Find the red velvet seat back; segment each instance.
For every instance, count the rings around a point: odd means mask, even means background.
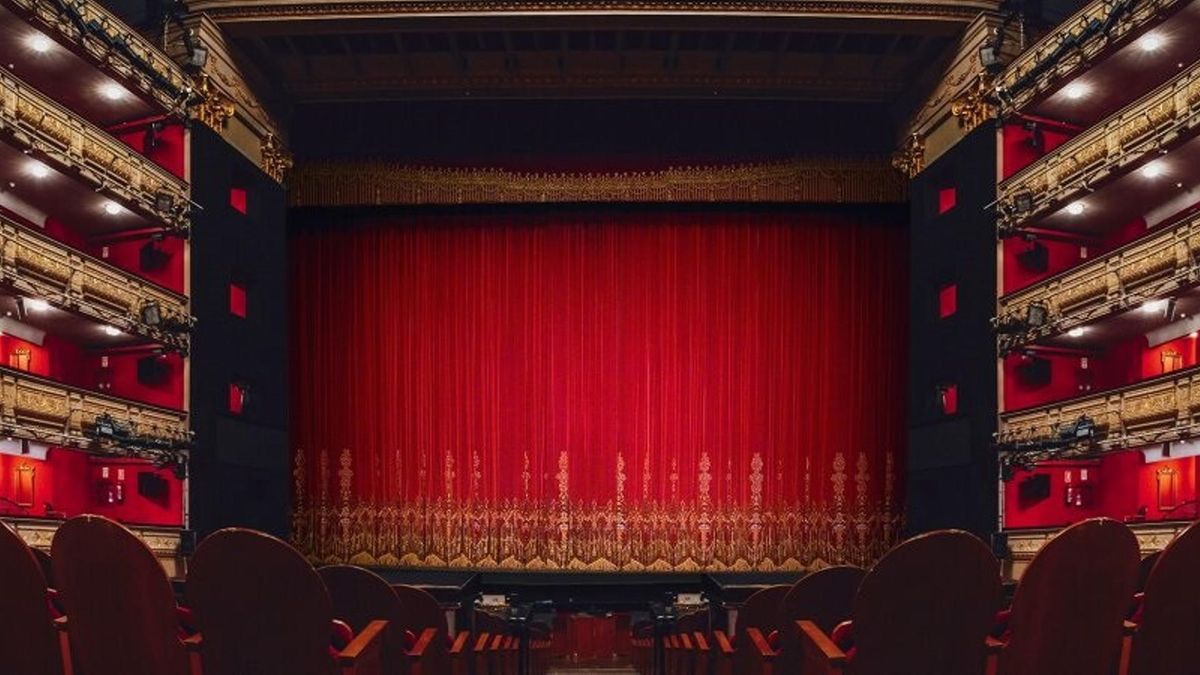
[[[856,592],[867,572],[861,568],[852,566],[835,566],[816,571],[799,580],[784,597],[780,606],[780,654],[777,661],[779,672],[798,672],[801,666],[802,649],[795,621],[809,619],[829,635],[837,624],[849,618]]]
[[[57,531],[52,543],[52,562],[59,593],[68,616],[70,641],[76,672],[88,675],[185,675],[188,671],[187,655],[178,637],[175,597],[170,583],[159,561],[143,541],[122,525],[101,516],[85,515],[67,520]]]
[[[1185,529],[1159,556],[1146,584],[1142,621],[1135,637],[1131,675],[1193,675],[1200,672],[1200,522]]]
[[[436,664],[448,664],[448,626],[445,612],[434,597],[429,592],[417,587],[405,585],[394,585],[393,588],[399,599],[403,610],[402,628],[419,636],[424,629],[432,627],[438,630],[438,636],[429,647]]]
[[[1162,553],[1160,550],[1147,555],[1140,560],[1137,576],[1136,592],[1145,592],[1150,576],[1152,570]]]
[[[8,525],[0,522],[0,656],[0,670],[11,673],[33,675],[61,675],[61,661],[56,637],[47,603],[45,578],[32,551]]]
[[[983,672],[986,657],[985,642],[999,603],[1001,587],[999,565],[988,546],[971,534],[960,531],[938,531],[912,538],[889,551],[863,579],[852,606],[856,654],[848,672],[858,675],[976,675]]]
[[[290,675],[332,675],[335,665],[329,653],[332,605],[323,582],[311,565],[288,544],[269,535],[244,529],[231,528],[216,532],[201,542],[192,558],[187,583],[187,597],[204,640],[202,654],[204,675],[242,675],[275,673]]]
[[[46,586],[50,588],[57,588],[54,580],[52,562],[50,554],[40,549],[30,548],[30,552],[32,553],[40,568],[45,579]]]
[[[373,620],[387,620],[389,624],[384,636],[383,658],[385,673],[403,673],[405,644],[405,631],[403,626],[404,611],[399,598],[391,585],[375,573],[356,566],[336,565],[320,568],[318,572],[330,595],[334,616],[350,625],[355,633],[361,632]]]
[[[748,638],[746,629],[752,627],[758,628],[765,636],[781,628],[781,620],[780,610],[783,599],[791,589],[790,584],[764,587],[749,596],[738,612],[735,628],[734,644],[736,672],[754,673],[759,661],[756,647]]]
[[[1125,525],[1111,519],[1097,518],[1077,523],[1056,535],[1038,552],[1022,576],[1014,597],[1010,622],[1011,638],[1001,658],[1001,671],[1010,675],[1093,675],[1109,673],[1116,666],[1122,638],[1122,624],[1133,596],[1140,557],[1136,538]]]

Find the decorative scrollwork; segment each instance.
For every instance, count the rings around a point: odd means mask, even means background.
[[[906,177],[913,178],[924,169],[925,142],[919,135],[914,133],[909,136],[904,144],[892,157],[892,166]]]

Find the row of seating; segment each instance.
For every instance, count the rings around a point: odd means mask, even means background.
[[[202,540],[190,562],[184,601],[179,603],[164,570],[144,542],[120,524],[91,514],[66,521],[55,534],[49,554],[29,548],[13,530],[0,522],[0,672],[13,675],[373,675],[518,675],[520,644],[502,619],[481,614],[477,630],[448,634],[446,616],[434,598],[420,588],[391,585],[371,571],[349,565],[315,568],[289,544],[265,534],[243,529],[224,529]],[[537,633],[529,642],[531,675],[545,674],[550,637]]]
[[[1044,546],[1025,571],[1010,603],[1003,603],[999,563],[981,540],[962,531],[941,531],[918,536],[895,547],[870,570],[837,566],[812,573],[791,586],[768,587],[752,595],[738,613],[738,632],[733,637],[707,627],[707,616],[682,618],[658,646],[649,631],[634,636],[636,668],[643,675],[727,675],[838,675],[1173,675],[1200,675],[1200,523],[1188,527],[1161,553],[1141,560],[1136,538],[1125,524],[1101,517],[1067,527]],[[653,656],[656,646],[662,650],[661,668]]]

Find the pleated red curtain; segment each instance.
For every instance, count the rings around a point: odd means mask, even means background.
[[[329,223],[296,232],[292,249],[294,536],[301,547],[320,560],[389,565],[628,570],[794,569],[820,560],[865,562],[879,555],[897,534],[904,437],[907,299],[905,231],[895,212],[846,206],[788,211],[624,211],[330,216]]]

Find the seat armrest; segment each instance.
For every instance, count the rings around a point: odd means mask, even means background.
[[[1005,648],[1006,643],[991,636],[987,636],[985,639],[985,647],[988,654],[998,654]]]
[[[69,624],[68,620],[68,616],[62,616],[53,620],[53,625],[56,630],[63,633],[68,632]]]
[[[734,654],[734,650],[730,641],[725,632],[721,630],[714,631],[714,637],[717,644],[717,649],[720,654],[724,656],[731,656]]]
[[[378,659],[384,632],[387,628],[388,622],[383,620],[377,620],[369,623],[338,655],[338,663],[344,668],[351,668],[357,666],[362,661],[373,658]]]
[[[770,645],[768,641],[763,635],[760,629],[756,627],[750,627],[746,629],[747,635],[758,656],[765,660],[770,661],[778,654]]]
[[[449,652],[452,656],[463,653],[467,648],[467,644],[469,640],[470,631],[461,631],[456,634],[455,638],[450,647]]]
[[[201,633],[196,633],[182,640],[182,642],[186,650],[190,653],[196,653],[200,652],[203,646],[203,639]]]
[[[436,639],[437,633],[437,629],[433,628],[424,628],[411,649],[407,650],[407,655],[411,658],[422,658],[432,643]]]
[[[1133,622],[1128,620],[1124,620],[1122,628],[1124,636],[1131,636],[1135,634],[1138,630],[1139,624]]]
[[[709,653],[709,644],[707,639],[703,633],[697,630],[694,634],[694,640],[698,651],[705,654]]]
[[[801,620],[795,622],[800,635],[802,646],[802,656],[804,665],[802,672],[806,674],[817,673],[823,675],[842,672],[846,664],[847,658],[844,652],[817,626],[812,621]]]
[[[490,636],[488,632],[479,632],[473,651],[478,654],[486,651],[488,646]]]

